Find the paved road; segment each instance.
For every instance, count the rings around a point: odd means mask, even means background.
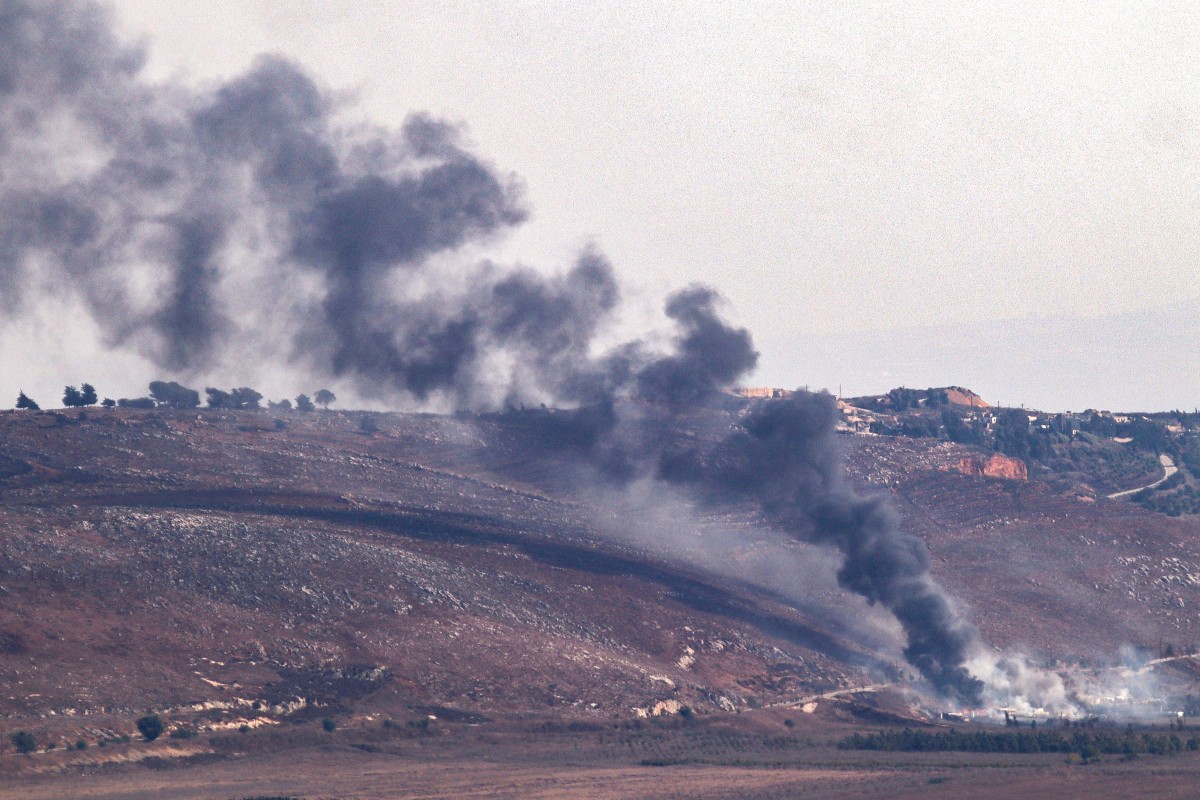
[[[808,696],[793,700],[770,704],[770,707],[785,706],[799,708],[817,701],[830,699],[862,693],[874,693],[886,688],[891,684],[872,684],[835,690],[823,693]]]
[[[1108,499],[1117,499],[1134,494],[1142,490],[1155,487],[1163,483],[1179,471],[1170,455],[1162,454],[1159,457],[1159,461],[1164,470],[1164,474],[1162,478],[1148,485],[1107,495]]]

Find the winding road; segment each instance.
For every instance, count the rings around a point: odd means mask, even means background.
[[[1178,468],[1171,457],[1165,454],[1160,454],[1158,458],[1164,470],[1164,474],[1162,478],[1148,485],[1106,495],[1110,499],[1117,499],[1131,495],[1143,490],[1156,487],[1167,481],[1172,476],[1178,472]]]

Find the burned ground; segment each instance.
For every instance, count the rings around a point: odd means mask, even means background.
[[[832,565],[829,555],[768,531],[758,508],[719,498],[653,515],[658,496],[614,496],[563,453],[541,448],[528,414],[469,417],[378,414],[379,431],[365,436],[354,413],[89,412],[0,413],[0,682],[0,720],[5,731],[30,730],[45,744],[113,741],[149,710],[210,737],[244,726],[284,731],[290,724],[333,717],[352,728],[394,718],[403,729],[426,722],[515,732],[526,721],[598,731],[658,712],[712,719],[809,699],[817,715],[786,712],[840,730],[866,725],[919,724],[902,693],[908,676],[887,631],[861,622],[867,607],[826,578],[788,587],[761,571],[766,563]],[[950,589],[991,646],[1019,648],[1045,663],[1115,660],[1122,645],[1183,652],[1200,638],[1189,608],[1200,601],[1200,556],[1194,523],[1041,483],[964,475],[954,468],[970,449],[926,440],[846,435],[847,473],[861,488],[891,494],[907,528],[930,544],[936,578]],[[680,417],[678,437],[718,436],[734,411],[714,407]],[[1196,680],[1190,664],[1164,666],[1181,692]],[[891,684],[883,695],[830,695],[840,689]],[[4,769],[24,775],[32,762],[12,761]],[[714,541],[727,542],[718,565],[709,552]]]
[[[3,483],[5,525],[0,570],[5,601],[0,620],[6,646],[0,665],[8,691],[0,706],[13,727],[52,712],[64,728],[93,728],[87,717],[120,719],[147,707],[177,713],[216,704],[247,719],[303,704],[345,710],[366,699],[386,711],[431,704],[490,714],[552,708],[582,716],[627,716],[665,700],[712,710],[777,702],[791,692],[822,691],[860,680],[871,657],[860,646],[771,596],[599,537],[594,524],[599,510],[534,485],[501,483],[483,461],[497,458],[495,445],[478,436],[504,437],[503,424],[424,416],[387,416],[374,436],[359,435],[354,417],[335,414],[291,415],[282,431],[255,414],[116,413],[3,416],[5,455],[33,466]],[[746,680],[784,664],[795,679],[777,691],[745,689]],[[373,680],[341,676],[348,669],[377,675]]]

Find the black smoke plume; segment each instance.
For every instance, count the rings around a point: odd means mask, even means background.
[[[145,53],[116,39],[105,8],[86,0],[0,0],[0,313],[15,318],[54,293],[83,303],[112,347],[132,348],[171,373],[185,375],[279,354],[314,379],[340,378],[365,395],[423,403],[442,400],[457,408],[500,408],[538,400],[575,406],[575,413],[546,415],[546,433],[623,480],[648,475],[692,486],[740,493],[760,504],[776,524],[804,540],[830,545],[842,552],[841,584],[892,610],[907,634],[906,656],[940,691],[973,703],[980,688],[961,666],[974,632],[956,623],[946,598],[928,576],[928,556],[921,540],[903,533],[886,502],[856,496],[842,484],[833,427],[835,410],[829,397],[806,395],[751,406],[734,431],[708,451],[672,448],[664,435],[680,407],[708,402],[758,362],[749,333],[720,319],[712,289],[691,287],[669,297],[665,311],[678,330],[667,353],[638,340],[597,353],[597,337],[609,324],[621,297],[612,267],[599,253],[588,249],[568,271],[555,276],[483,262],[467,268],[470,248],[487,242],[527,218],[518,182],[470,152],[458,128],[423,114],[411,115],[398,132],[341,125],[338,103],[296,64],[276,56],[261,57],[245,75],[211,87],[151,83],[141,77]],[[655,436],[629,430],[622,405],[631,394],[662,425]]]
[[[113,347],[132,347],[171,372],[186,374],[213,368],[267,343],[307,372],[351,382],[364,394],[425,400],[437,394],[460,406],[543,399],[594,400],[611,393],[633,368],[632,349],[592,359],[592,336],[619,298],[610,264],[588,251],[566,275],[553,278],[489,265],[445,270],[430,262],[483,242],[526,219],[517,182],[466,150],[458,128],[417,113],[397,131],[340,127],[337,104],[300,67],[280,57],[264,56],[243,76],[202,90],[176,84],[153,85],[139,77],[145,54],[116,40],[104,9],[90,2],[0,0],[0,289],[9,315],[37,303],[46,288],[81,299]],[[506,353],[522,373],[497,386],[493,376],[497,353]]]
[[[732,329],[717,316],[714,306],[717,296],[711,288],[695,286],[674,294],[666,303],[666,314],[683,329],[675,342],[675,352],[653,361],[637,373],[637,390],[639,395],[647,399],[680,404],[695,403],[732,384],[757,366],[758,353],[754,350],[749,332],[745,328]]]
[[[113,347],[132,347],[172,373],[189,374],[217,368],[240,353],[279,352],[306,372],[352,382],[362,394],[424,402],[438,396],[456,407],[498,407],[538,400],[583,405],[607,403],[633,381],[644,397],[678,403],[695,402],[755,366],[749,332],[724,326],[715,316],[713,290],[696,286],[673,295],[665,311],[682,329],[673,353],[656,356],[638,341],[595,354],[595,340],[620,302],[612,266],[597,252],[587,249],[572,268],[557,277],[485,263],[467,268],[448,256],[521,223],[527,217],[517,182],[465,149],[460,129],[423,114],[411,115],[398,132],[339,127],[336,102],[297,65],[281,57],[262,56],[246,74],[205,89],[149,83],[139,77],[145,54],[116,40],[103,8],[90,2],[0,0],[0,286],[8,313],[18,313],[46,287],[82,299]]]
[[[718,451],[717,481],[736,487],[756,499],[771,519],[798,538],[836,548],[844,559],[837,578],[842,586],[887,609],[899,620],[908,641],[903,654],[940,693],[974,706],[979,704],[984,685],[962,666],[978,637],[976,630],[958,619],[945,595],[929,576],[929,553],[923,540],[902,530],[899,517],[883,496],[864,497],[851,490],[845,482],[834,430],[838,414],[833,396],[799,391],[790,397],[769,400],[753,406]]]

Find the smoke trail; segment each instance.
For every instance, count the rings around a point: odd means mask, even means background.
[[[929,553],[923,540],[902,530],[899,517],[884,496],[859,496],[845,482],[836,434],[837,408],[833,396],[798,391],[787,397],[748,402],[731,432],[708,444],[699,436],[649,446],[661,448],[640,458],[655,461],[654,472],[662,480],[692,488],[700,498],[745,498],[754,501],[775,526],[802,541],[832,547],[841,555],[838,584],[893,613],[906,637],[904,656],[941,695],[972,705],[980,704],[984,685],[963,666],[978,648],[978,635],[974,628],[958,619],[946,595],[930,575]]]
[[[899,517],[884,497],[861,497],[845,485],[834,431],[838,412],[832,395],[798,392],[791,397],[766,401],[752,409],[722,448],[729,458],[726,478],[755,497],[772,517],[800,539],[835,547],[844,559],[837,578],[842,586],[893,612],[908,640],[903,655],[942,694],[978,706],[984,685],[963,666],[978,637],[976,630],[958,619],[942,589],[930,578],[928,549],[922,539],[901,530]]]
[[[750,334],[720,319],[713,290],[694,286],[670,296],[665,310],[678,332],[666,354],[636,340],[598,354],[595,343],[620,302],[612,265],[590,249],[565,273],[551,277],[487,263],[446,269],[446,256],[499,235],[527,218],[518,183],[468,151],[457,128],[419,113],[395,132],[339,126],[337,105],[296,63],[264,56],[243,76],[207,89],[142,81],[143,52],[118,41],[104,10],[93,2],[0,0],[0,312],[17,316],[49,291],[82,298],[112,347],[133,348],[175,373],[206,369],[250,354],[259,361],[279,352],[310,375],[348,380],[363,394],[486,409],[539,400],[577,405],[575,413],[546,415],[544,433],[622,481],[648,475],[754,499],[780,527],[803,539],[833,546],[843,555],[840,583],[895,613],[908,636],[907,657],[937,689],[973,703],[979,687],[961,665],[974,632],[956,623],[944,595],[929,578],[925,545],[900,531],[894,513],[881,500],[856,497],[841,482],[830,397],[803,395],[753,406],[734,431],[712,448],[671,444],[677,407],[708,402],[757,364]],[[632,421],[619,404],[631,392],[643,403],[642,419]]]
[[[117,41],[102,8],[89,2],[0,0],[0,277],[8,313],[17,313],[46,287],[82,297],[113,347],[131,347],[176,374],[211,368],[249,351],[265,358],[279,351],[306,372],[350,381],[364,394],[422,402],[441,397],[455,407],[496,407],[534,401],[603,405],[635,381],[641,396],[678,403],[694,402],[752,368],[757,358],[745,329],[731,329],[716,320],[713,291],[697,286],[673,295],[665,310],[682,330],[673,354],[656,357],[639,341],[594,354],[594,343],[619,303],[620,293],[611,265],[597,252],[586,250],[567,273],[551,277],[492,264],[447,268],[434,258],[496,236],[527,218],[517,183],[466,150],[459,129],[423,114],[412,115],[398,132],[339,128],[336,103],[297,65],[277,56],[260,57],[246,74],[205,90],[139,80],[144,54]]]
[[[46,290],[81,297],[113,347],[131,347],[174,373],[213,368],[248,352],[283,355],[306,372],[350,381],[364,394],[425,401],[436,395],[456,406],[490,406],[536,399],[593,402],[610,395],[635,369],[635,344],[592,358],[592,340],[620,298],[612,268],[600,255],[587,251],[566,274],[550,278],[491,265],[441,270],[430,263],[437,257],[485,241],[527,218],[517,183],[465,149],[458,128],[417,113],[397,131],[339,127],[336,103],[298,66],[278,56],[261,57],[246,74],[202,91],[175,84],[153,85],[139,79],[144,54],[117,41],[104,10],[91,2],[0,0],[0,289],[8,315],[37,303]],[[498,353],[515,365],[507,382],[494,379]]]
[[[706,287],[695,286],[676,293],[667,300],[666,314],[684,329],[675,342],[675,352],[646,365],[637,375],[637,392],[644,398],[672,403],[694,403],[730,385],[757,365],[758,353],[754,350],[749,332],[745,328],[733,329],[720,320],[715,311],[716,292]]]
[[[836,435],[837,409],[833,396],[799,391],[787,397],[746,403],[731,431],[713,436],[712,423],[681,420],[680,411],[713,398],[752,368],[758,358],[747,331],[730,327],[714,311],[715,292],[695,287],[674,294],[667,302],[668,314],[679,326],[674,352],[646,363],[632,378],[637,398],[651,402],[619,414],[608,405],[602,415],[591,409],[547,420],[559,442],[578,445],[586,460],[623,485],[650,477],[691,488],[701,500],[746,498],[756,503],[776,527],[803,541],[834,548],[841,557],[838,584],[887,609],[900,624],[906,638],[904,656],[939,693],[958,702],[979,706],[985,685],[963,666],[978,649],[978,631],[958,618],[942,588],[931,578],[929,554],[923,539],[901,530],[900,519],[884,496],[860,496],[847,485]],[[717,411],[716,424],[730,419]]]

